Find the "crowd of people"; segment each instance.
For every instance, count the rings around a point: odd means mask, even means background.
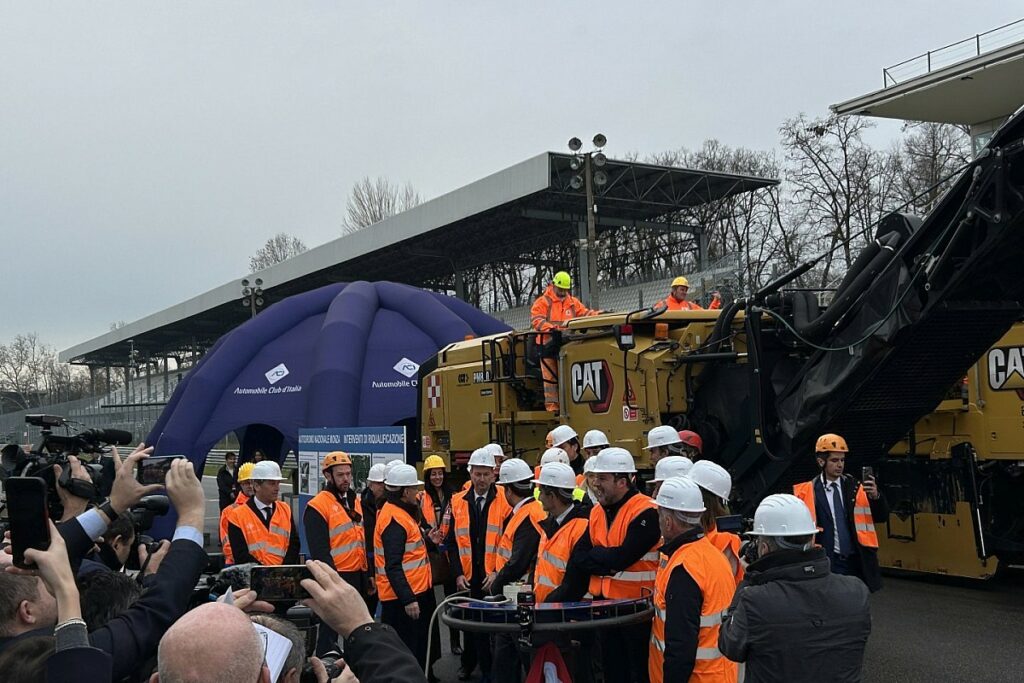
[[[432,666],[441,656],[440,628],[430,626],[441,590],[446,598],[460,591],[479,601],[530,588],[538,604],[592,600],[625,600],[653,596],[653,621],[584,631],[570,629],[554,638],[535,635],[533,648],[525,650],[515,635],[450,631],[450,651],[459,657],[458,679],[518,683],[525,679],[540,645],[556,645],[574,681],[738,680],[742,664],[746,681],[858,680],[870,623],[867,594],[880,587],[874,521],[888,514],[874,480],[859,482],[845,473],[847,443],[836,434],[823,435],[815,447],[820,476],[794,487],[794,493],[770,496],[758,507],[746,547],[737,533],[718,529],[719,520],[728,519],[732,484],[728,471],[703,456],[700,435],[663,426],[650,429],[645,447],[656,470],[648,483],[639,478],[632,453],[611,445],[603,433],[592,429],[581,438],[569,425],[561,425],[548,433],[547,448],[536,467],[506,455],[499,444],[486,444],[472,453],[466,466],[468,481],[455,487],[449,465],[437,454],[424,459],[421,473],[401,460],[370,467],[363,492],[356,494],[352,459],[342,451],[327,454],[322,463],[324,489],[306,505],[302,520],[310,557],[322,562],[358,594],[366,610],[395,631],[429,681],[437,680]],[[222,513],[222,535],[236,562],[287,563],[296,532],[290,516],[276,500],[281,472],[266,460],[238,473],[243,492]],[[332,647],[336,634],[329,625],[322,625],[316,653]],[[824,602],[832,605],[827,616],[818,611]]]

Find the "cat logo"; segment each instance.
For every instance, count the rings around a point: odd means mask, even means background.
[[[1019,394],[1024,392],[1024,347],[1002,347],[989,350],[987,361],[989,384],[991,389],[998,391],[1016,390]]]
[[[574,403],[584,403],[589,404],[592,412],[597,413],[607,412],[612,392],[612,378],[607,362],[602,360],[573,363],[570,369],[570,385],[571,397]]]

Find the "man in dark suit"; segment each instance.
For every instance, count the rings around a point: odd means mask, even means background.
[[[223,510],[234,502],[239,490],[239,486],[237,480],[237,472],[236,468],[237,456],[234,452],[227,452],[224,457],[225,463],[218,471],[216,476],[219,499],[219,509]]]
[[[817,439],[816,454],[820,474],[812,480],[795,485],[794,492],[807,506],[821,531],[816,537],[816,543],[823,547],[830,561],[832,573],[856,576],[862,580],[873,593],[882,587],[877,555],[878,541],[874,523],[888,521],[888,507],[872,476],[863,483],[844,473],[848,446],[840,435],[826,434]]]

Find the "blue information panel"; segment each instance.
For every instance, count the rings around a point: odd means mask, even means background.
[[[335,451],[343,451],[349,454],[353,463],[353,488],[359,493],[365,488],[369,467],[374,464],[383,464],[396,459],[406,462],[406,433],[404,427],[355,427],[351,428],[300,428],[298,438],[299,443],[298,458],[298,515],[296,523],[301,539],[301,552],[307,555],[308,551],[302,519],[308,502],[319,493],[324,484],[320,465],[328,453]]]

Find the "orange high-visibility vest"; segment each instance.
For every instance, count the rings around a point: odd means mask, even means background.
[[[514,536],[520,525],[527,520],[541,533],[540,522],[547,516],[541,505],[535,500],[530,498],[512,515],[499,539],[498,546],[496,552],[495,571],[501,571],[511,558]]]
[[[669,311],[686,310],[705,310],[702,306],[689,300],[679,301],[670,294],[663,302]],[[707,310],[717,310],[721,308],[721,299],[713,299]]]
[[[269,529],[265,526],[263,521],[247,504],[239,506],[232,512],[231,520],[243,533],[246,540],[249,554],[260,564],[266,566],[282,565],[288,550],[292,525],[291,507],[277,500],[274,504],[274,511],[271,517]]]
[[[425,491],[418,494],[419,502],[424,521],[430,528],[436,528],[440,529],[442,538],[447,537],[450,527],[450,521],[445,524],[443,508],[441,519],[437,518],[432,498]],[[451,503],[451,497],[450,494],[443,507],[449,507]]]
[[[238,507],[245,504],[248,500],[248,496],[240,492],[233,503],[226,507],[221,513],[219,524],[219,532],[223,555],[227,564],[233,564],[233,555],[230,546],[228,534],[228,527],[232,512]]]
[[[858,482],[855,498],[853,514],[858,544],[864,547],[877,549],[879,545],[874,525],[869,501],[863,488]],[[812,519],[817,525],[814,486],[814,480],[794,485],[793,493],[803,501],[810,511]],[[836,520],[836,523],[846,523],[845,517],[843,520]]]
[[[464,575],[468,581],[472,579],[472,544],[470,536],[470,505],[474,504],[475,492],[471,489],[452,497],[451,506],[457,548]],[[486,522],[484,567],[487,574],[495,571],[497,548],[504,520],[511,513],[511,508],[505,499],[502,487],[498,487],[494,500],[490,503]]]
[[[543,332],[562,327],[566,321],[576,318],[598,315],[598,312],[587,308],[580,300],[570,294],[560,299],[555,292],[553,285],[548,285],[544,293],[534,301],[531,307],[531,327],[538,331]],[[545,339],[543,335],[538,339],[538,343],[544,343]]]
[[[714,546],[721,551],[727,560],[733,573],[736,585],[738,586],[745,574],[742,564],[739,559],[741,543],[741,539],[737,534],[726,532],[719,532],[716,528],[705,532],[705,536],[711,543]]]
[[[327,523],[331,556],[335,569],[340,572],[364,571],[368,569],[365,544],[365,534],[362,521],[355,522],[332,492],[325,490],[319,493],[308,503]],[[361,518],[363,513],[360,497],[356,496],[355,501],[355,510]]]
[[[544,602],[549,594],[563,582],[569,560],[575,545],[586,532],[588,527],[588,519],[578,517],[566,522],[549,539],[542,527],[534,578],[534,591],[537,602]]]
[[[688,681],[703,683],[735,683],[738,676],[737,665],[723,656],[718,648],[719,629],[725,612],[730,605],[735,591],[735,584],[731,570],[724,556],[705,537],[679,547],[658,572],[654,595],[654,617],[652,624],[648,663],[650,683],[664,683],[666,593],[672,572],[681,565],[701,590],[702,599],[695,665]]]
[[[640,598],[643,594],[642,588],[653,588],[659,561],[658,545],[655,545],[634,564],[611,576],[592,576],[590,582],[590,591],[592,595],[612,599]],[[648,496],[638,493],[628,500],[618,512],[609,531],[607,524],[607,519],[603,506],[595,505],[590,514],[590,534],[594,547],[617,547],[624,543],[629,524],[642,512],[655,507],[654,503]]]
[[[386,574],[386,560],[382,537],[383,532],[393,520],[399,523],[406,532],[406,541],[401,566],[412,591],[417,596],[432,588],[432,575],[425,543],[419,526],[409,513],[400,507],[389,502],[383,506],[376,520],[374,532],[374,554],[376,583],[380,601],[397,600],[397,595]]]

